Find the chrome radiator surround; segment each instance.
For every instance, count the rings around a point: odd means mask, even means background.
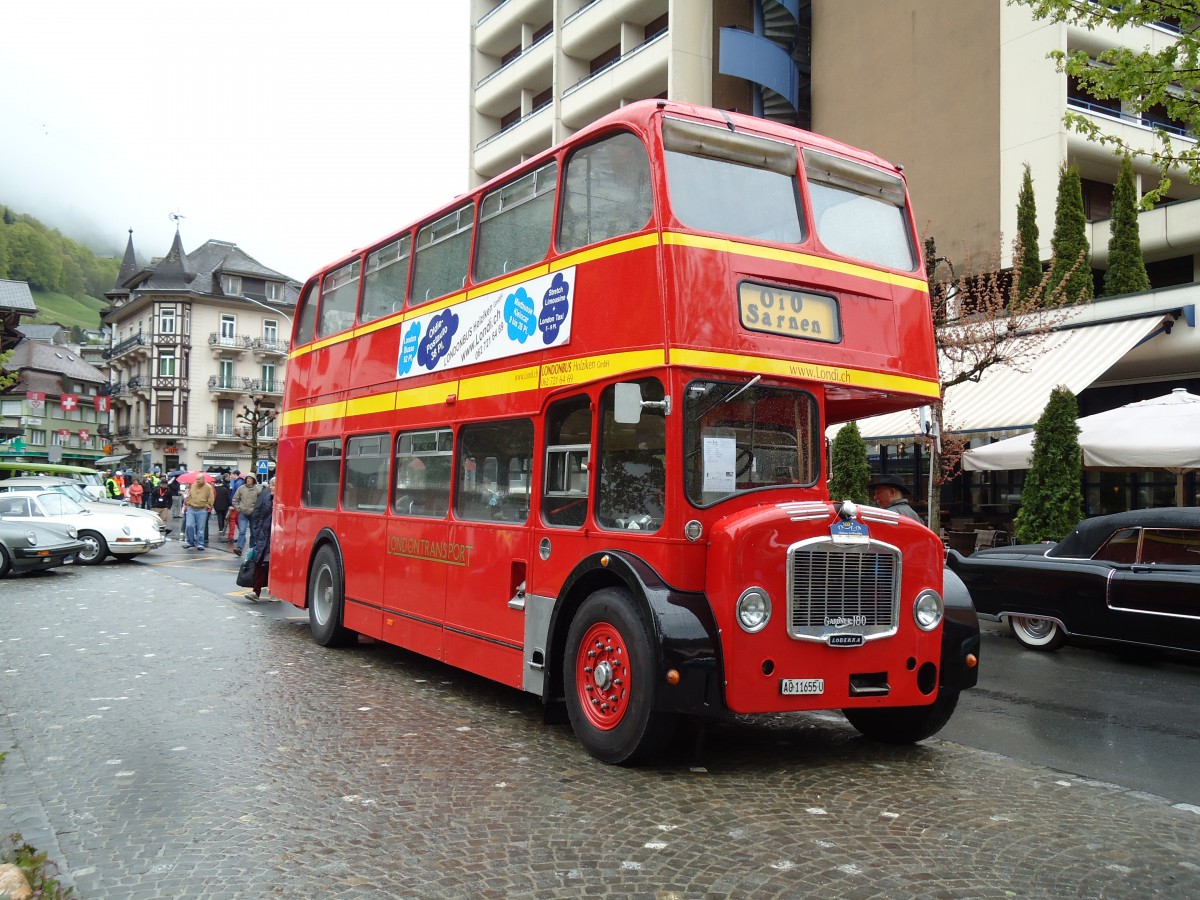
[[[898,631],[902,560],[899,548],[876,540],[861,544],[836,543],[826,536],[801,541],[789,547],[787,553],[787,625],[789,637],[825,643],[834,634],[861,634],[865,642],[893,636]]]

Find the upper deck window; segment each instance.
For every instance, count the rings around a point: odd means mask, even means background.
[[[549,248],[554,208],[553,200],[557,174],[557,163],[551,162],[486,195],[481,204],[480,229],[475,266],[475,280],[484,281],[524,267],[544,259]]]
[[[620,133],[574,151],[567,164],[563,187],[562,208],[557,243],[560,250],[567,251],[644,229],[649,222],[653,207],[649,162],[642,142],[632,134]]]
[[[316,319],[318,291],[316,280],[303,290],[298,306],[294,339],[297,345],[307,343],[313,339]]]
[[[911,272],[916,267],[916,256],[906,214],[904,184],[900,178],[877,169],[821,152],[805,149],[804,160],[813,209],[815,231],[822,244],[833,253]]]
[[[361,261],[356,260],[325,276],[322,287],[320,313],[317,337],[325,337],[353,326],[360,277]]]
[[[796,181],[797,151],[793,145],[725,129],[667,118],[662,125],[671,208],[681,223],[690,228],[752,239],[797,244],[804,239],[804,227]]]
[[[360,322],[369,322],[402,309],[404,301],[408,275],[408,264],[411,253],[411,236],[407,234],[368,255]]]
[[[474,206],[467,204],[420,229],[417,235],[411,301],[417,304],[460,290],[465,286],[468,272],[473,225]]]

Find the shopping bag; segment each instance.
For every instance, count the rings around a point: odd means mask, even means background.
[[[256,563],[253,559],[247,558],[240,563],[236,578],[236,582],[238,586],[250,588],[254,586],[254,582]]]

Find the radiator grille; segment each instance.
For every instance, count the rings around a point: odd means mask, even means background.
[[[875,545],[852,549],[826,541],[796,546],[789,551],[789,632],[796,637],[821,638],[842,630],[877,636],[893,632],[897,626],[900,573],[900,556],[896,551]]]

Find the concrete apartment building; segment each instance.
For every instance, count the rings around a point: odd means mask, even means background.
[[[1088,96],[1046,57],[1053,49],[1086,50],[1095,57],[1107,47],[1160,48],[1176,38],[1180,23],[1167,21],[1120,32],[1034,20],[1028,9],[993,0],[471,0],[471,179],[480,184],[627,102],[655,96],[737,110],[796,124],[876,152],[905,167],[918,227],[961,272],[1010,264],[1018,193],[1026,162],[1034,179],[1042,259],[1049,260],[1060,165],[1074,163],[1083,179],[1093,270],[1106,269],[1110,203],[1120,163],[1111,151],[1063,127],[1063,113],[1074,109],[1139,146],[1153,147],[1152,125],[1164,125],[1186,146],[1196,140],[1171,123],[1163,110],[1137,110]],[[1065,345],[1041,377],[1012,389],[1029,396],[1001,421],[969,409],[969,390],[946,396],[977,441],[1030,429],[1052,386],[1063,382],[1078,394],[1084,415],[1184,387],[1200,393],[1200,339],[1194,324],[1200,287],[1200,188],[1179,177],[1169,190],[1169,201],[1139,216],[1143,249],[1154,291],[1089,306],[1085,339]],[[885,455],[911,441],[916,416],[903,416],[865,430]],[[1138,162],[1138,179],[1156,186],[1157,173]],[[1003,485],[991,490],[994,500],[1012,489]],[[1134,483],[1120,488],[1130,496],[1141,489]],[[1143,319],[1144,329],[1118,323]],[[908,472],[921,469],[909,456]]]
[[[300,286],[294,280],[257,262],[233,243],[211,240],[187,254],[177,231],[168,255],[146,267],[137,266],[131,234],[115,288],[105,295],[110,304],[101,317],[113,336],[106,355],[110,372],[111,424],[107,436],[113,455],[130,458],[141,471],[161,463],[167,471],[182,465],[192,470],[252,469],[249,428],[238,418],[245,408],[277,409],[282,404],[284,372],[290,342],[291,318]],[[278,427],[271,421],[258,430],[259,458],[272,458]]]

